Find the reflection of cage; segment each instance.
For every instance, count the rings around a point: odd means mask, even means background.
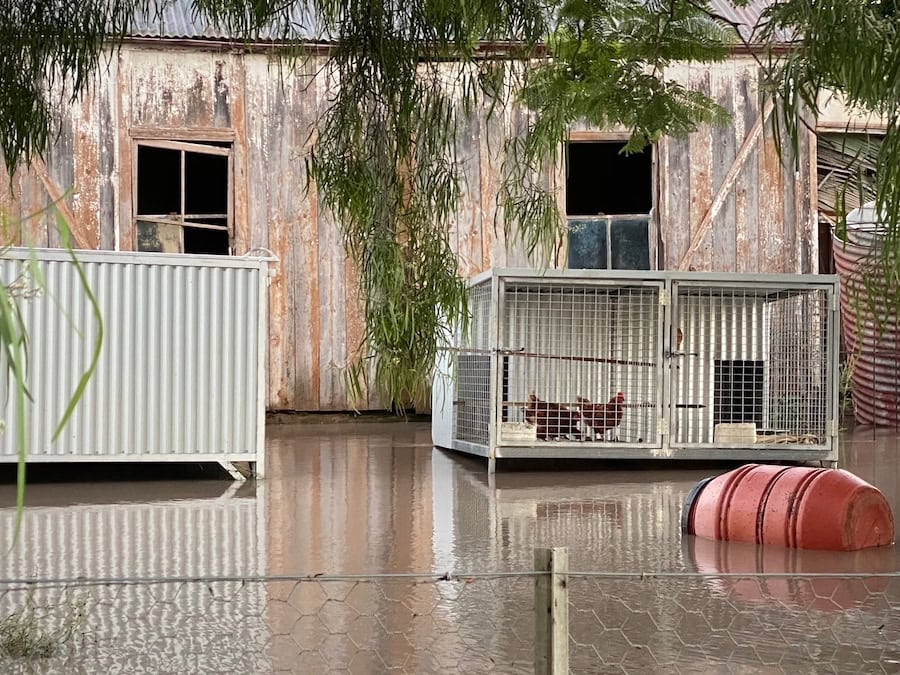
[[[688,273],[494,270],[473,279],[470,292],[472,322],[467,336],[461,336],[439,366],[444,377],[436,378],[433,423],[436,444],[495,459],[503,457],[640,458],[837,460],[836,277],[788,275],[750,276]]]

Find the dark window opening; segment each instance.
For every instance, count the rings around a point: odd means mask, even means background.
[[[180,151],[153,147],[139,146],[138,151],[137,214],[179,214],[181,210],[181,160]]]
[[[624,142],[569,142],[567,150],[566,183],[566,212],[569,230],[568,243],[568,268],[573,269],[651,269],[650,214],[652,207],[652,148],[629,155],[621,154]]]
[[[566,215],[571,216],[583,216],[637,214],[649,214],[652,207],[652,151],[649,146],[641,152],[625,155],[620,152],[626,143],[621,142],[570,142],[568,146],[566,174]]]
[[[228,156],[213,155],[185,152],[185,214],[226,214],[228,209]]]
[[[185,226],[183,231],[185,252],[197,254],[222,254],[223,251],[227,252],[229,244],[229,239],[227,230],[214,230],[189,227]]]
[[[138,250],[147,251],[226,255],[230,254],[230,172],[229,151],[231,144],[222,142],[192,143],[157,141],[137,144],[137,170],[136,221]]]
[[[714,423],[755,423],[759,429],[763,424],[763,361],[751,360],[716,360],[714,366]]]

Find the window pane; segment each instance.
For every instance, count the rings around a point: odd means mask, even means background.
[[[227,230],[213,230],[202,228],[197,228],[186,226],[184,229],[184,253],[227,255],[229,254],[229,238]]]
[[[613,220],[610,227],[611,231],[611,243],[612,269],[651,270],[648,219],[640,220],[619,221]]]
[[[566,180],[566,215],[571,216],[587,216],[649,213],[652,206],[652,150],[649,146],[641,152],[625,155],[621,153],[625,142],[570,142],[567,147]]]
[[[165,215],[181,213],[181,166],[180,151],[139,145],[137,164],[137,214],[142,215]]]
[[[569,219],[568,224],[569,229],[568,246],[568,268],[573,269],[607,269],[607,221],[598,219]]]
[[[187,214],[227,214],[228,200],[228,158],[224,156],[185,152],[185,210]]]

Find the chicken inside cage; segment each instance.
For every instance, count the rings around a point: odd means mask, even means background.
[[[501,352],[502,418],[501,441],[528,441],[547,441],[645,443],[656,439],[659,407],[660,309],[657,287],[532,287],[525,285],[506,289],[507,313],[503,328],[504,342],[511,347]]]
[[[605,457],[794,459],[833,460],[836,456],[837,281],[779,276],[758,277],[660,272],[638,277],[579,276],[566,273],[557,278],[516,273],[486,276],[471,286],[472,325],[454,349],[452,427],[453,448],[490,457]]]

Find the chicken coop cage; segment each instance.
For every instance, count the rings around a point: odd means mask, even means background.
[[[433,434],[435,445],[488,458],[491,472],[502,458],[551,458],[769,460],[836,462],[838,455],[838,279],[834,276],[563,270],[546,271],[493,269],[471,279],[469,290],[471,321],[440,356],[433,386]]]

